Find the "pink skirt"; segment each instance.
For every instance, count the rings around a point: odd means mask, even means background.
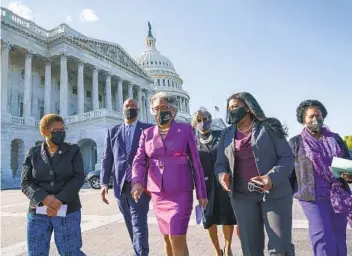
[[[160,193],[151,192],[151,197],[160,232],[164,235],[186,235],[190,218],[192,212],[193,204],[193,191],[188,191],[175,194],[177,193],[158,192]]]

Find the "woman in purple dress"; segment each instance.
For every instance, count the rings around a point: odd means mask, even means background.
[[[295,156],[295,169],[291,175],[291,184],[294,190],[294,197],[298,199],[308,220],[309,225],[310,238],[315,256],[347,256],[346,235],[346,228],[348,220],[352,223],[352,198],[351,191],[347,183],[352,183],[352,178],[345,173],[342,178],[335,179],[330,169],[333,157],[337,157],[351,159],[346,145],[339,135],[330,131],[323,123],[327,115],[327,111],[323,104],[316,100],[305,100],[297,107],[297,119],[304,127],[301,133],[290,140],[290,144]]]
[[[154,114],[157,125],[144,130],[141,135],[138,149],[132,165],[132,195],[137,202],[142,193],[145,177],[147,178],[146,190],[150,192],[159,228],[164,237],[166,255],[189,255],[186,239],[188,225],[193,206],[193,191],[194,185],[196,190],[196,196],[201,207],[205,208],[207,203],[204,176],[196,146],[194,133],[192,128],[189,124],[181,123],[174,121],[177,112],[178,102],[176,97],[163,92],[159,92],[150,99],[152,113]]]

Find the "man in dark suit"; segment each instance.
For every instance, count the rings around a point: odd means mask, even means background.
[[[150,197],[144,192],[138,202],[135,202],[131,195],[131,182],[132,172],[131,168],[134,157],[138,148],[141,131],[153,125],[142,123],[137,120],[139,111],[138,105],[135,100],[130,98],[125,101],[123,108],[125,120],[123,124],[119,124],[108,130],[105,142],[105,148],[102,159],[102,167],[100,180],[102,185],[101,194],[102,199],[106,204],[110,204],[106,198],[108,191],[108,183],[112,170],[114,170],[114,194],[117,199],[119,208],[124,218],[133,245],[135,256],[145,256],[149,254],[147,216],[149,208]]]

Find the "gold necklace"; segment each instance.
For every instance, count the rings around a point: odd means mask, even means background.
[[[238,131],[243,134],[245,134],[252,128],[253,124],[253,121],[250,126],[244,131],[241,130],[237,124],[237,127]]]

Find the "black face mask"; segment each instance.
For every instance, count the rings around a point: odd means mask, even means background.
[[[323,120],[319,118],[317,119],[315,119],[310,123],[306,125],[308,129],[312,132],[316,132],[320,131],[321,127],[322,129],[323,124]]]
[[[245,108],[246,107],[240,107],[229,111],[229,120],[231,124],[235,124],[239,122],[246,116],[247,112]]]
[[[159,122],[158,120],[159,125],[164,125],[168,123],[172,118],[172,115],[170,111],[161,111],[159,114]]]
[[[124,111],[124,115],[127,120],[131,120],[137,117],[138,113],[138,109],[134,109],[130,108],[132,109],[125,109]]]
[[[64,141],[66,136],[66,132],[64,131],[57,131],[55,132],[51,132],[52,138],[50,140],[52,143],[58,146],[62,144]]]

